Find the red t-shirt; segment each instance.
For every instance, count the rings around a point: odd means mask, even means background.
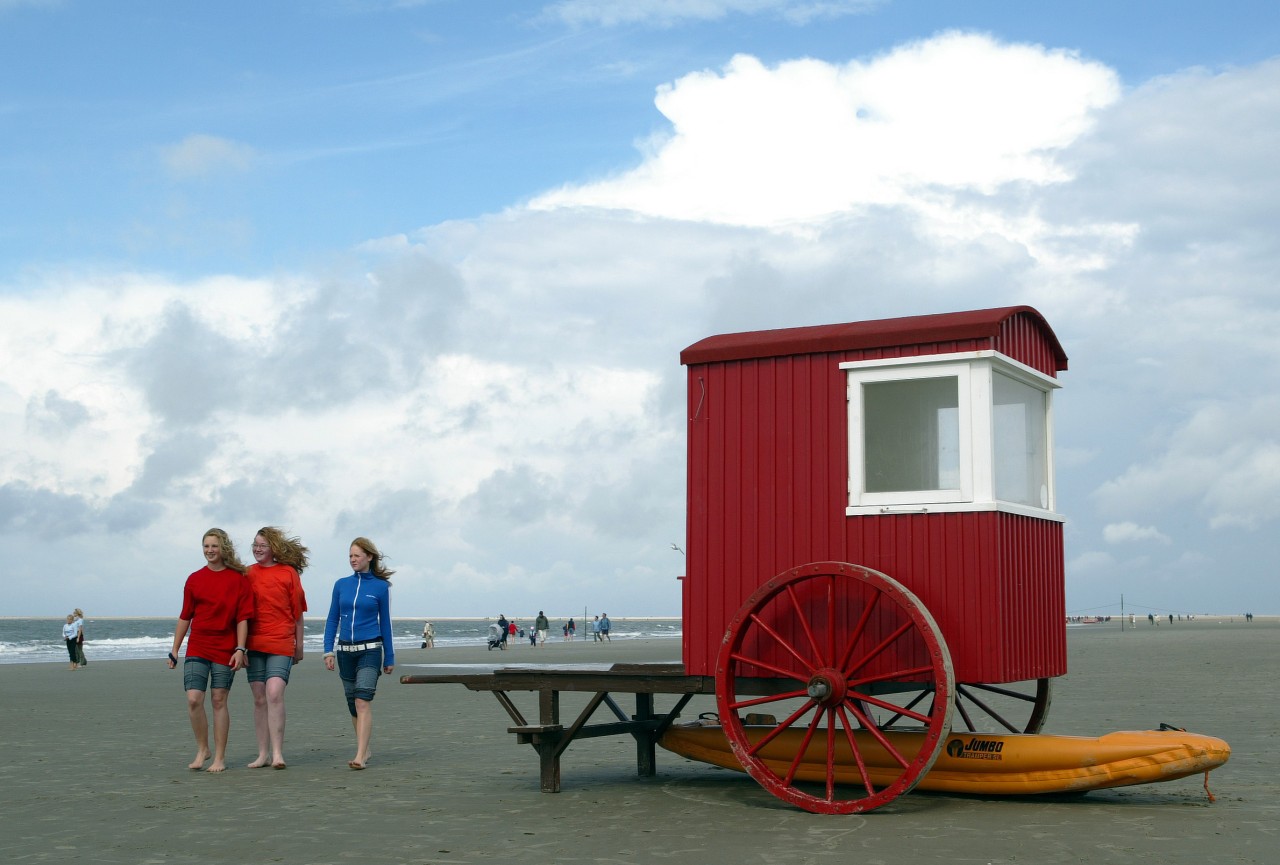
[[[248,578],[229,567],[216,572],[206,566],[188,576],[184,589],[183,605],[180,618],[191,623],[185,655],[204,659],[219,664],[227,664],[236,647],[236,627],[238,622],[253,619],[254,607],[251,587]]]
[[[250,565],[248,569],[248,579],[252,587],[254,602],[254,616],[250,628],[248,646],[251,650],[275,655],[296,656],[296,623],[307,609],[305,595],[298,575],[294,568],[288,565],[278,563],[270,566]]]

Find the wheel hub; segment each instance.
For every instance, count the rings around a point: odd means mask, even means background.
[[[806,688],[808,696],[824,708],[828,708],[842,703],[847,693],[847,688],[844,676],[842,672],[833,668],[827,667],[815,671],[808,681]]]

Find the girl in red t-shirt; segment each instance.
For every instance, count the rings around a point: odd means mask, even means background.
[[[246,664],[246,644],[249,622],[253,615],[252,590],[227,532],[213,527],[203,535],[202,546],[207,565],[190,575],[184,586],[183,603],[167,663],[170,669],[177,667],[177,655],[185,638],[189,635],[184,666],[184,681],[190,721],[198,752],[188,768],[199,771],[212,755],[213,761],[205,771],[217,773],[225,770],[225,755],[230,725],[228,695],[236,671]],[[208,719],[205,708],[205,695],[210,686],[214,720],[214,746],[210,750]]]

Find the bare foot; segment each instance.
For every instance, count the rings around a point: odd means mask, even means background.
[[[264,755],[260,755],[257,759],[247,765],[247,768],[261,768],[270,765],[268,758]]]
[[[351,769],[356,770],[362,770],[366,768],[366,763],[352,759],[348,764]]]
[[[220,773],[226,770],[226,766],[224,762],[225,761],[217,760],[208,767],[205,771],[211,773]]]
[[[276,760],[272,762],[271,767],[278,770],[283,770],[287,768],[286,762],[282,758]]]
[[[200,770],[205,762],[210,758],[211,754],[209,751],[201,749],[197,754],[194,760],[189,764],[188,768],[192,770]]]

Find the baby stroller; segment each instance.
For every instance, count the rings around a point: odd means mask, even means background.
[[[497,648],[502,650],[503,646],[501,628],[495,623],[489,625],[489,632],[487,640],[488,651]]]

